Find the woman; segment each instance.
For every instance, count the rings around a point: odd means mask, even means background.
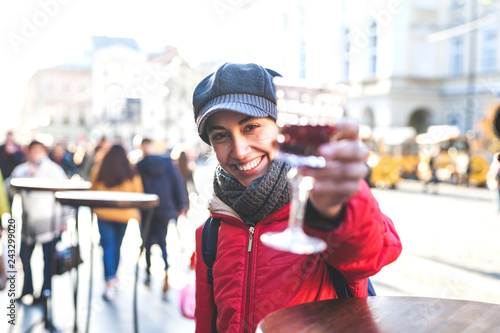
[[[363,179],[367,171],[366,162],[368,152],[359,145],[358,125],[345,120],[337,126],[337,142],[320,146],[319,152],[327,161],[326,167],[319,169],[306,169],[304,173],[315,178],[315,183],[309,199],[304,228],[308,234],[322,238],[329,245],[322,254],[300,255],[275,250],[265,246],[259,239],[262,234],[271,231],[283,231],[287,226],[291,195],[287,175],[290,167],[285,163],[275,159],[274,145],[278,130],[276,123],[276,101],[272,78],[280,74],[254,64],[232,64],[228,63],[201,81],[194,91],[193,102],[199,136],[211,146],[219,163],[214,176],[214,196],[209,205],[210,216],[221,219],[218,235],[217,254],[213,268],[213,288],[208,284],[206,267],[202,257],[201,245],[202,227],[197,230],[196,251],[196,332],[211,332],[213,323],[217,332],[254,332],[260,320],[269,313],[282,308],[307,302],[336,298],[335,290],[329,277],[325,260],[344,275],[351,293],[356,297],[367,297],[367,278],[375,274],[384,266],[396,260],[401,251],[401,243],[390,219],[381,213],[377,203]]]
[[[120,258],[120,249],[127,225],[128,221],[133,218],[140,221],[140,214],[138,209],[96,208],[94,210],[98,218],[98,226],[101,237],[100,243],[103,249],[103,259],[106,288],[103,294],[103,298],[107,301],[113,300],[116,290],[116,286],[117,280],[116,275]],[[99,169],[95,169],[91,176],[92,190],[102,191],[143,192],[143,185],[140,176],[135,172],[127,158],[124,148],[121,145],[117,144],[111,147],[104,157],[100,165]]]

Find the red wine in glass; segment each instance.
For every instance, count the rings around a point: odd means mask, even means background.
[[[286,125],[281,128],[281,135],[278,137],[279,149],[283,152],[291,154],[304,156],[317,155],[317,148],[321,145],[329,142],[331,139],[335,131],[335,125]]]

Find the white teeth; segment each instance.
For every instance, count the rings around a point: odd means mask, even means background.
[[[260,162],[262,158],[258,158],[248,163],[249,164],[241,165],[242,166],[238,165],[236,166],[238,170],[243,171],[247,171],[252,169],[256,167]]]

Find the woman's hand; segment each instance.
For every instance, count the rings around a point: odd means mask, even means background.
[[[320,146],[318,151],[320,155],[324,156],[326,160],[326,166],[323,168],[304,168],[304,175],[311,176],[315,179],[314,186],[310,194],[309,200],[316,210],[327,218],[333,218],[337,216],[341,210],[344,202],[358,191],[359,183],[367,175],[368,169],[366,162],[369,154],[368,149],[361,146],[359,139],[359,126],[354,120],[344,119],[336,126],[335,140],[334,142]]]

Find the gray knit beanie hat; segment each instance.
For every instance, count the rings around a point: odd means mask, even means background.
[[[246,64],[225,63],[214,72],[202,80],[194,90],[193,97],[194,116],[197,126],[199,135],[206,143],[210,144],[205,128],[206,121],[210,116],[219,111],[227,110],[237,112],[255,117],[270,117],[275,120],[277,116],[275,91],[273,83],[273,77],[281,75],[274,71],[252,63]]]

